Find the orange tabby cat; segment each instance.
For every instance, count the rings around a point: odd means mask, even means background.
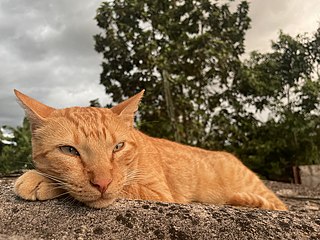
[[[170,202],[185,203],[197,202],[255,207],[266,209],[281,210],[287,210],[286,206],[263,184],[261,180],[235,157],[229,153],[216,151],[209,151],[172,142],[167,140],[150,137],[133,128],[134,114],[137,110],[143,91],[110,109],[87,107],[75,107],[63,109],[55,109],[47,106],[15,90],[16,95],[25,109],[31,124],[32,134],[33,159],[37,170],[30,170],[17,179],[14,188],[16,194],[27,200],[45,200],[68,194],[91,207],[99,208],[106,207],[118,198],[141,199]]]

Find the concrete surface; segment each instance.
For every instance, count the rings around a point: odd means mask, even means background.
[[[104,209],[91,209],[71,199],[60,199],[41,202],[28,202],[20,199],[13,194],[12,187],[13,179],[0,179],[0,239],[18,240],[33,239],[182,239],[291,239],[320,239],[320,203],[315,200],[302,200],[291,199],[285,200],[291,210],[287,212],[273,211],[266,211],[255,209],[238,208],[226,206],[216,206],[200,204],[180,205],[155,202],[120,200],[109,207]],[[272,188],[283,193],[292,191],[296,194],[307,194],[296,186],[292,188],[288,185],[284,184],[280,186],[276,184],[270,184]],[[319,194],[313,190],[307,191],[311,196]]]

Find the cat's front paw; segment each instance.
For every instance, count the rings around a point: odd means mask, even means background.
[[[38,200],[46,200],[55,198],[59,196],[64,193],[64,190],[60,188],[56,183],[49,179],[39,174],[34,170],[30,170],[19,177],[16,181],[14,185],[14,192],[20,197],[24,199],[33,201]]]

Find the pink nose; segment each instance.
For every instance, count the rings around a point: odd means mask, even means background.
[[[90,180],[91,184],[95,187],[102,193],[104,193],[105,192],[112,181],[112,179],[108,179],[108,178],[106,179],[96,179]]]

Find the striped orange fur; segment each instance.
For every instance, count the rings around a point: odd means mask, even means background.
[[[32,127],[32,136],[33,158],[36,170],[30,170],[17,179],[14,189],[17,195],[25,199],[34,200],[45,200],[68,194],[91,207],[99,208],[106,207],[118,198],[141,199],[170,202],[185,203],[198,202],[253,207],[276,210],[287,210],[286,206],[263,183],[260,179],[234,156],[226,152],[210,151],[177,143],[162,139],[152,138],[135,129],[133,125],[134,114],[137,110],[143,92],[136,95],[110,109],[87,107],[75,107],[63,109],[55,109],[47,106],[15,90],[16,95],[25,109]]]

